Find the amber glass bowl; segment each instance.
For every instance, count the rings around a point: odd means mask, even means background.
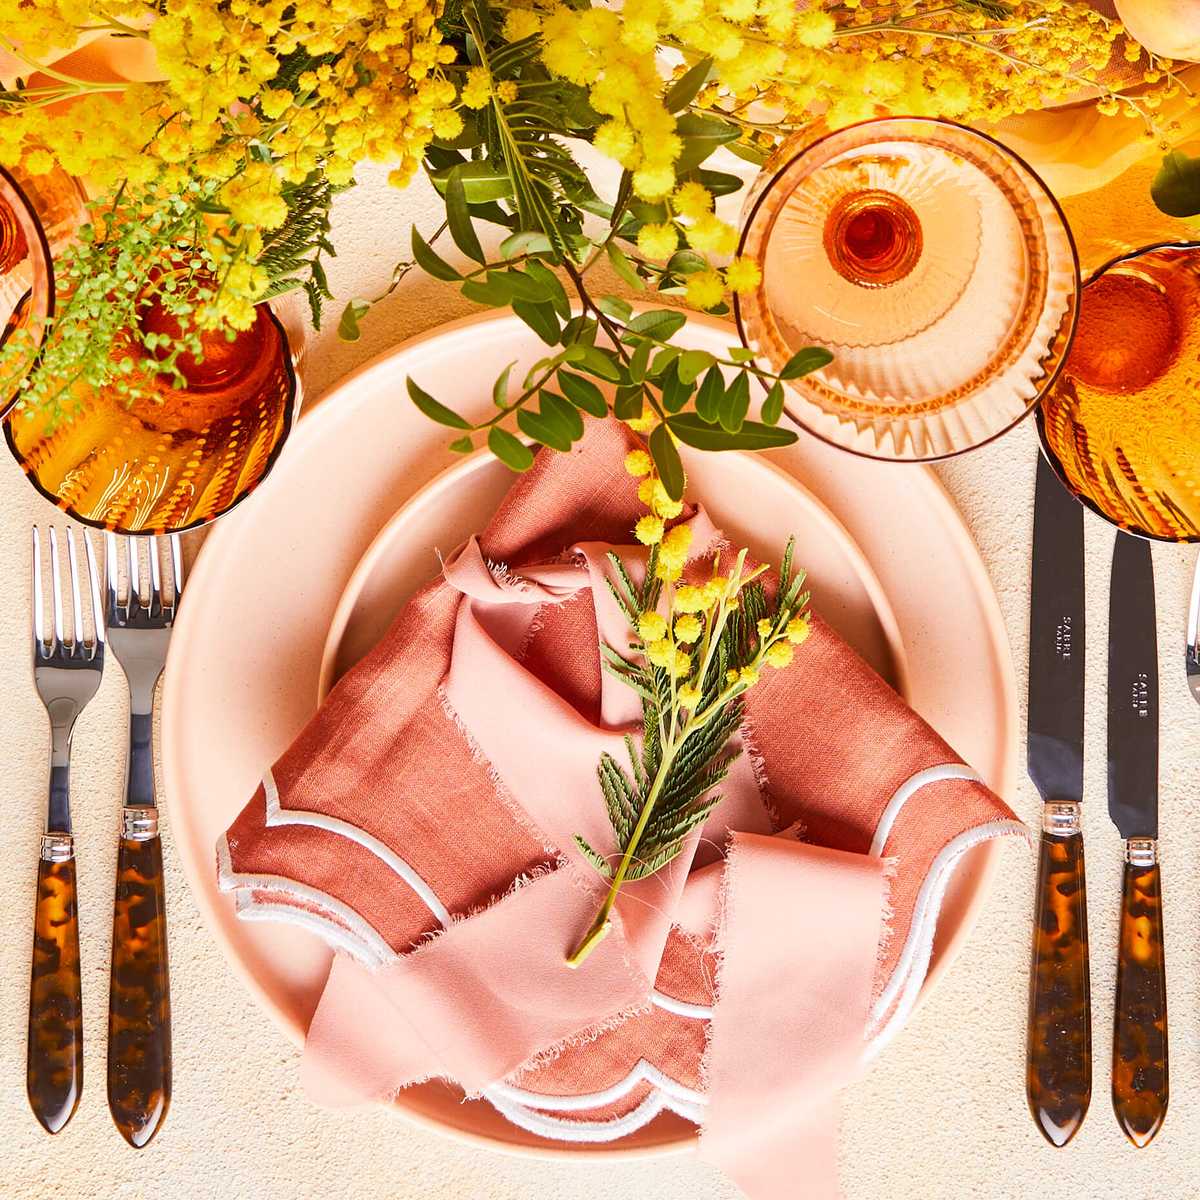
[[[883,118],[830,132],[802,135],[783,146],[749,193],[739,253],[756,261],[763,277],[755,289],[734,299],[741,338],[764,370],[779,372],[797,351],[814,344],[832,352],[830,365],[790,383],[786,413],[795,423],[833,445],[869,457],[892,461],[932,461],[969,450],[1005,432],[1032,410],[1060,368],[1073,334],[1080,281],[1074,244],[1057,202],[1029,167],[993,139],[954,123],[924,118]]]
[[[178,532],[209,523],[230,510],[254,490],[269,473],[296,418],[300,396],[287,336],[281,323],[267,305],[259,305],[254,325],[230,342],[222,332],[203,336],[205,352],[200,361],[180,359],[187,386],[178,389],[164,375],[151,392],[131,402],[108,388],[72,398],[57,415],[15,407],[4,422],[8,445],[31,481],[48,499],[83,523],[115,532],[138,534]]]
[[[1175,542],[1200,541],[1200,242],[1150,246],[1115,259],[1096,272],[1082,288],[1077,336],[1063,371],[1038,411],[1038,429],[1047,458],[1069,490],[1091,509],[1121,529],[1144,537]]]

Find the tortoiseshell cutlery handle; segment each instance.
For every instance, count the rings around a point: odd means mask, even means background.
[[[75,858],[71,835],[50,833],[43,837],[38,873],[27,1048],[27,1094],[33,1113],[51,1135],[65,1127],[77,1108],[82,1086],[83,1066],[82,1010]]]
[[[1146,1146],[1160,1129],[1167,1111],[1169,1095],[1167,1004],[1160,879],[1155,842],[1149,838],[1128,840],[1124,873],[1116,999],[1112,1082],[1114,1111],[1122,1128],[1134,1146]]]
[[[162,849],[155,808],[125,808],[118,856],[109,1005],[107,1086],[110,1111],[119,1130],[132,1147],[142,1148],[153,1138],[167,1114],[171,1093],[171,1028]]]
[[[1049,802],[1046,808],[1040,844],[1027,1035],[1027,1099],[1035,1122],[1048,1141],[1059,1148],[1066,1145],[1082,1125],[1091,1097],[1091,1020],[1084,849],[1077,804]]]

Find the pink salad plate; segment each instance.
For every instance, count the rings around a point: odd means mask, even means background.
[[[324,984],[332,952],[316,936],[294,926],[237,919],[232,899],[216,890],[215,841],[252,795],[261,777],[313,714],[321,694],[376,642],[407,598],[438,571],[438,558],[485,524],[513,477],[484,455],[463,460],[446,449],[447,431],[426,420],[405,397],[407,376],[470,418],[492,412],[491,381],[515,358],[520,369],[544,356],[545,347],[516,317],[487,314],[439,328],[383,355],[349,376],[300,421],[274,472],[251,501],[216,525],[199,554],[176,625],[163,689],[162,745],[171,820],[186,874],[204,917],[247,987],[293,1041],[300,1044]],[[951,500],[928,467],[874,464],[802,435],[796,445],[764,455],[688,453],[689,497],[702,501],[732,540],[771,560],[794,531],[818,609],[1003,796],[1015,785],[1018,720],[1011,660],[996,598],[977,549]],[[577,1147],[545,1141],[512,1125],[485,1102],[464,1102],[459,1090],[435,1082],[401,1092],[396,1110],[425,1127],[507,1152],[608,1159],[687,1151],[695,1145],[693,1125],[669,1113],[619,1142]],[[946,894],[923,996],[947,968],[969,933],[997,861],[990,841],[964,855]],[[692,316],[684,336],[689,345],[722,354],[737,338],[731,325]]]

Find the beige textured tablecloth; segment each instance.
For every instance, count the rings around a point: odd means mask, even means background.
[[[734,1195],[732,1187],[688,1156],[620,1164],[520,1159],[465,1146],[411,1127],[388,1111],[330,1114],[314,1108],[298,1089],[298,1053],[245,992],[201,922],[172,848],[170,796],[164,797],[175,1051],[174,1100],[164,1130],[145,1152],[127,1149],[112,1125],[105,1104],[104,1049],[116,824],[124,770],[125,694],[120,670],[110,670],[76,735],[74,805],[79,862],[86,1050],[85,1087],[78,1115],[58,1138],[46,1137],[29,1112],[24,1095],[25,1031],[36,847],[44,807],[46,726],[29,677],[28,526],[54,514],[0,453],[0,685],[5,777],[0,956],[0,1196],[272,1200],[348,1195],[401,1200],[706,1200]],[[907,1029],[844,1101],[843,1178],[849,1200],[1019,1200],[1036,1195],[1122,1200],[1132,1195],[1191,1200],[1200,1177],[1200,953],[1193,932],[1200,920],[1200,786],[1196,782],[1200,710],[1188,694],[1183,674],[1183,628],[1194,550],[1156,546],[1162,709],[1162,846],[1172,1041],[1172,1102],[1164,1130],[1145,1152],[1127,1146],[1111,1115],[1107,1081],[1122,847],[1104,812],[1106,595],[1112,531],[1089,516],[1089,710],[1086,819],[1093,958],[1095,1094],[1086,1126],[1069,1149],[1057,1153],[1044,1144],[1026,1113],[1023,1072],[1025,1005],[1034,864],[1021,846],[1007,846],[988,907],[955,966]],[[394,262],[406,257],[409,220],[431,233],[439,221],[431,192],[419,185],[402,194],[383,188],[380,172],[341,200],[334,236],[341,253],[329,270],[339,301],[307,364],[310,398],[387,346],[469,310],[452,289],[414,276],[364,322],[364,338],[351,346],[335,338],[340,301],[384,290]],[[1029,422],[997,443],[940,469],[974,534],[995,580],[1024,696],[1035,431]],[[1027,820],[1039,817],[1037,796],[1024,778],[1009,801]],[[797,1200],[803,1200],[804,1165],[797,1162]]]

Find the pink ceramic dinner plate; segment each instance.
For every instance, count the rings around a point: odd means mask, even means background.
[[[510,478],[486,459],[459,460],[446,449],[447,432],[420,415],[404,396],[407,375],[466,415],[489,411],[492,379],[514,358],[522,365],[542,356],[543,346],[516,317],[487,315],[446,326],[392,351],[354,373],[301,420],[274,472],[251,501],[216,525],[197,561],[175,630],[163,692],[162,742],[170,816],[186,873],[205,918],[247,986],[291,1038],[300,1042],[324,984],[331,953],[317,937],[295,927],[238,920],[232,898],[217,891],[214,846],[271,765],[315,711],[320,689],[370,647],[400,603],[438,570],[436,555],[484,523]],[[998,792],[1007,793],[1016,779],[1017,702],[1009,652],[994,593],[969,532],[933,474],[924,467],[872,464],[804,436],[796,445],[766,456],[690,455],[690,494],[704,502],[731,538],[770,555],[794,531],[822,612]],[[458,1090],[432,1083],[403,1092],[396,1105],[408,1117],[449,1134],[515,1152],[616,1157],[684,1150],[694,1145],[692,1125],[668,1113],[620,1142],[579,1148],[546,1142],[510,1124],[485,1102],[464,1103]],[[985,891],[997,851],[987,842],[964,856],[946,893],[925,992],[961,947]],[[730,325],[692,317],[687,338],[694,346],[720,352],[737,339]]]

